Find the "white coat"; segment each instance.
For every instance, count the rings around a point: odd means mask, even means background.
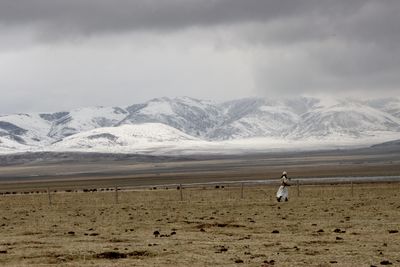
[[[278,199],[282,199],[283,200],[288,199],[288,193],[289,179],[285,176],[287,175],[283,175],[281,178],[281,185],[278,190],[276,196]]]

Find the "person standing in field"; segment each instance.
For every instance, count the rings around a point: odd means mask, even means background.
[[[281,178],[281,185],[278,190],[276,195],[277,199],[278,202],[283,201],[288,201],[288,187],[290,186],[289,182],[289,178],[287,176],[287,172],[285,171],[283,171]]]

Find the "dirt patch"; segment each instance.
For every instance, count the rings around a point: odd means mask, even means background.
[[[147,257],[151,257],[155,255],[155,254],[145,250],[141,250],[143,251],[135,251],[127,253],[125,253],[114,251],[108,251],[100,253],[95,255],[95,258],[102,259],[119,259],[131,257],[134,258]]]
[[[235,228],[245,227],[247,226],[238,224],[230,223],[221,223],[216,222],[212,223],[202,223],[195,226],[195,228],[201,229],[208,228],[216,227],[225,228],[225,227],[230,228]]]
[[[95,258],[102,259],[116,259],[127,258],[127,254],[126,253],[122,253],[114,251],[106,251],[108,252],[103,252],[95,255]]]

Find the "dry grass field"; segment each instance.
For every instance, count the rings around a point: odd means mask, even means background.
[[[7,266],[363,266],[400,265],[400,183],[354,185],[353,197],[349,185],[301,186],[299,197],[295,186],[290,188],[290,202],[276,203],[274,196],[277,186],[259,186],[245,187],[243,200],[240,187],[215,187],[183,189],[183,201],[180,201],[180,191],[175,188],[165,189],[148,189],[118,192],[118,205],[115,199],[115,192],[58,192],[51,195],[52,205],[49,205],[47,193],[0,195],[0,265]]]

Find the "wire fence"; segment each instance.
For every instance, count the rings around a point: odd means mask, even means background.
[[[31,188],[25,186],[23,190],[16,185],[14,189],[10,186],[6,190],[1,188],[0,183],[0,195],[4,196],[15,195],[47,194],[47,201],[49,205],[54,204],[54,198],[60,193],[111,193],[113,197],[109,197],[103,201],[116,204],[122,203],[127,200],[123,193],[136,191],[156,193],[162,197],[162,191],[169,192],[164,194],[166,200],[181,201],[201,201],[205,199],[216,199],[212,194],[218,194],[217,199],[221,200],[259,198],[274,198],[275,192],[280,183],[280,179],[272,179],[268,180],[253,180],[231,181],[223,181],[203,183],[196,183],[162,184],[130,186],[124,185],[104,186],[97,184],[90,187],[76,186],[33,187]],[[290,189],[292,197],[300,197],[303,191],[312,186],[320,186],[325,193],[329,191],[332,196],[335,187],[348,187],[348,196],[354,197],[355,188],[358,184],[389,183],[400,183],[400,177],[396,176],[379,176],[377,177],[341,177],[319,178],[312,178],[290,179],[291,185]],[[146,195],[141,193],[142,199]]]

